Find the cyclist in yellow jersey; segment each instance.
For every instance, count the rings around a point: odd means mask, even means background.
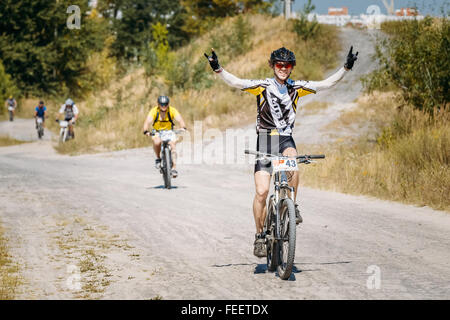
[[[186,126],[184,121],[177,109],[169,105],[169,98],[166,96],[158,96],[158,106],[153,107],[150,111],[143,126],[144,134],[150,136],[149,128],[151,124],[154,130],[172,130],[174,126],[174,120],[178,122],[183,129],[186,130]],[[158,170],[161,163],[160,155],[161,147],[161,140],[157,132],[152,138],[154,151],[156,155],[155,166]],[[178,174],[176,170],[176,141],[171,141],[170,144],[172,152],[172,160],[173,164],[172,171],[172,177],[176,178]]]

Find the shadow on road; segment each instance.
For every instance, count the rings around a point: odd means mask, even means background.
[[[294,263],[293,270],[292,268],[292,273],[288,281],[296,281],[295,273],[296,274],[303,272],[319,271],[322,269],[298,269],[296,265],[323,265],[344,264],[348,264],[353,261],[336,261],[334,262],[328,262],[306,263]],[[212,267],[220,268],[225,267],[248,266],[255,265],[254,274],[263,274],[268,272],[267,264],[248,263],[234,263],[236,264],[229,263],[231,264],[212,265]]]
[[[148,187],[145,189],[165,189],[164,185],[158,185],[160,186]],[[188,187],[184,186],[172,186],[171,189],[176,189],[181,188],[179,189],[186,188]]]

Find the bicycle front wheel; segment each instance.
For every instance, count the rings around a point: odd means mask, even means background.
[[[164,150],[163,168],[163,172],[165,188],[170,189],[171,189],[171,155],[171,151],[169,147],[166,147]]]
[[[296,227],[295,206],[293,200],[289,199],[283,199],[280,208],[280,238],[278,248],[279,250],[277,271],[281,279],[285,280],[289,279],[292,272],[294,261],[295,256],[296,234]]]

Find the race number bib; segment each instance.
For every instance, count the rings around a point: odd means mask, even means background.
[[[298,167],[296,159],[275,159],[277,160],[272,160],[273,171],[275,172],[284,171],[298,171]]]
[[[169,130],[164,130],[166,131],[161,131],[160,134],[161,140],[166,141],[170,141],[175,140],[175,133],[173,131]]]

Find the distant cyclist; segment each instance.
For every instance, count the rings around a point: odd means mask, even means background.
[[[151,124],[154,130],[158,131],[163,130],[172,130],[174,127],[174,120],[178,122],[183,129],[186,130],[186,125],[181,115],[178,110],[171,106],[169,106],[169,97],[162,95],[157,98],[158,105],[153,107],[148,114],[143,127],[144,134],[150,135],[149,128]],[[160,151],[161,153],[161,139],[157,132],[152,138],[154,151],[156,156],[155,167],[159,169],[161,164]],[[172,141],[168,143],[171,147],[173,164],[171,174],[174,179],[179,175],[176,169],[176,141]]]
[[[74,139],[73,123],[74,125],[77,119],[78,119],[79,111],[77,107],[74,102],[70,99],[67,99],[63,105],[61,107],[59,111],[59,118],[61,117],[60,115],[64,114],[64,120],[69,122],[69,135],[73,137]]]
[[[42,126],[45,127],[45,119],[47,116],[47,109],[45,105],[44,106],[44,101],[40,100],[39,104],[35,109],[35,114],[36,130],[37,128],[37,118],[41,118],[42,120]]]
[[[11,111],[14,118],[15,114],[15,108],[17,107],[17,103],[13,96],[9,96],[7,100],[5,102],[5,107],[8,109],[10,106],[12,109]]]
[[[247,80],[241,79],[228,72],[221,67],[216,54],[212,48],[212,56],[205,55],[209,62],[211,67],[227,85],[255,94],[257,98],[257,112],[256,129],[258,137],[257,142],[257,151],[268,153],[282,154],[286,156],[293,157],[297,155],[296,145],[292,137],[298,103],[298,99],[306,95],[330,88],[343,78],[347,71],[351,70],[358,54],[352,54],[353,46],[349,52],[346,62],[342,68],[324,81],[306,81],[300,80],[294,81],[289,78],[296,63],[295,53],[283,47],[272,52],[268,61],[275,77],[262,80]],[[254,172],[255,187],[256,191],[253,203],[253,210],[256,228],[254,247],[254,255],[258,257],[266,257],[265,242],[265,236],[263,228],[266,212],[266,200],[269,192],[272,169],[271,163],[267,163],[257,160],[255,164]],[[294,200],[296,199],[299,181],[297,172],[288,178],[290,186],[295,188]],[[296,224],[301,223],[302,219],[297,205],[295,205],[296,217]]]

